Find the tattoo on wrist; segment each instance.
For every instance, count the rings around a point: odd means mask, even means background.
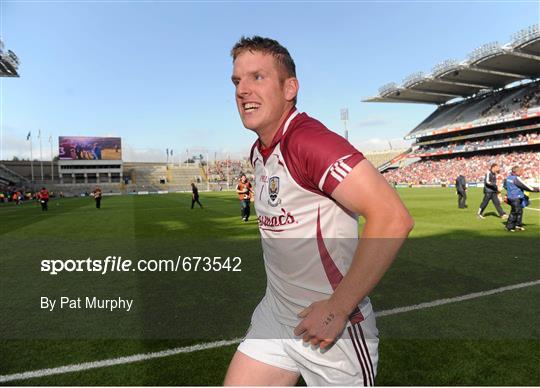
[[[334,320],[335,316],[333,313],[330,313],[323,322],[326,327],[328,325]]]

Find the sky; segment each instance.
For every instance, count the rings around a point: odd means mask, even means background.
[[[31,131],[34,158],[39,158],[38,130],[42,133],[43,159],[50,160],[49,135],[53,140],[53,153],[57,154],[58,136],[118,136],[122,138],[123,156],[126,161],[165,161],[167,147],[178,156],[208,150],[210,155],[246,157],[256,135],[242,126],[234,100],[234,89],[230,79],[232,68],[230,49],[241,36],[261,35],[276,39],[288,49],[296,63],[300,86],[298,109],[321,121],[331,130],[343,134],[344,125],[340,120],[340,109],[349,108],[349,141],[363,152],[407,146],[403,137],[435,109],[434,105],[418,104],[366,103],[363,99],[377,94],[379,87],[389,82],[400,83],[409,74],[419,71],[429,72],[436,63],[449,58],[461,60],[480,45],[494,41],[507,44],[515,32],[540,21],[540,1],[165,1],[0,1],[0,35],[7,49],[14,51],[20,59],[19,78],[0,78],[0,160],[29,156],[30,145],[25,136]]]

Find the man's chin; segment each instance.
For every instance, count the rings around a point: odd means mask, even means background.
[[[253,130],[251,131],[257,132],[257,123],[256,123],[252,120],[246,120],[242,119],[243,124],[246,129]]]

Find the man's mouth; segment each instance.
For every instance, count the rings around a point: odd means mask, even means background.
[[[243,104],[243,108],[246,113],[250,113],[255,111],[259,109],[261,104],[249,102],[251,103],[245,103]]]

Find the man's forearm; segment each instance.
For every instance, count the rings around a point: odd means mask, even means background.
[[[345,276],[328,301],[335,308],[337,313],[344,314],[348,317],[362,299],[375,287],[395,258],[404,241],[413,227],[414,222],[408,211],[395,191],[369,162],[363,161],[354,168],[340,185],[331,193],[334,199],[354,214],[361,214],[367,220],[351,265]]]
[[[367,222],[363,234],[359,241],[352,264],[347,273],[329,300],[342,314],[350,315],[362,299],[366,297],[379,282],[393,261],[407,237],[412,227],[408,225],[397,223],[384,224],[379,222],[379,226],[374,223]],[[387,237],[369,237],[371,236],[389,236]]]
[[[538,189],[530,186],[523,181],[519,178],[517,178],[515,182],[516,186],[521,189],[525,191],[533,192],[538,191]]]

